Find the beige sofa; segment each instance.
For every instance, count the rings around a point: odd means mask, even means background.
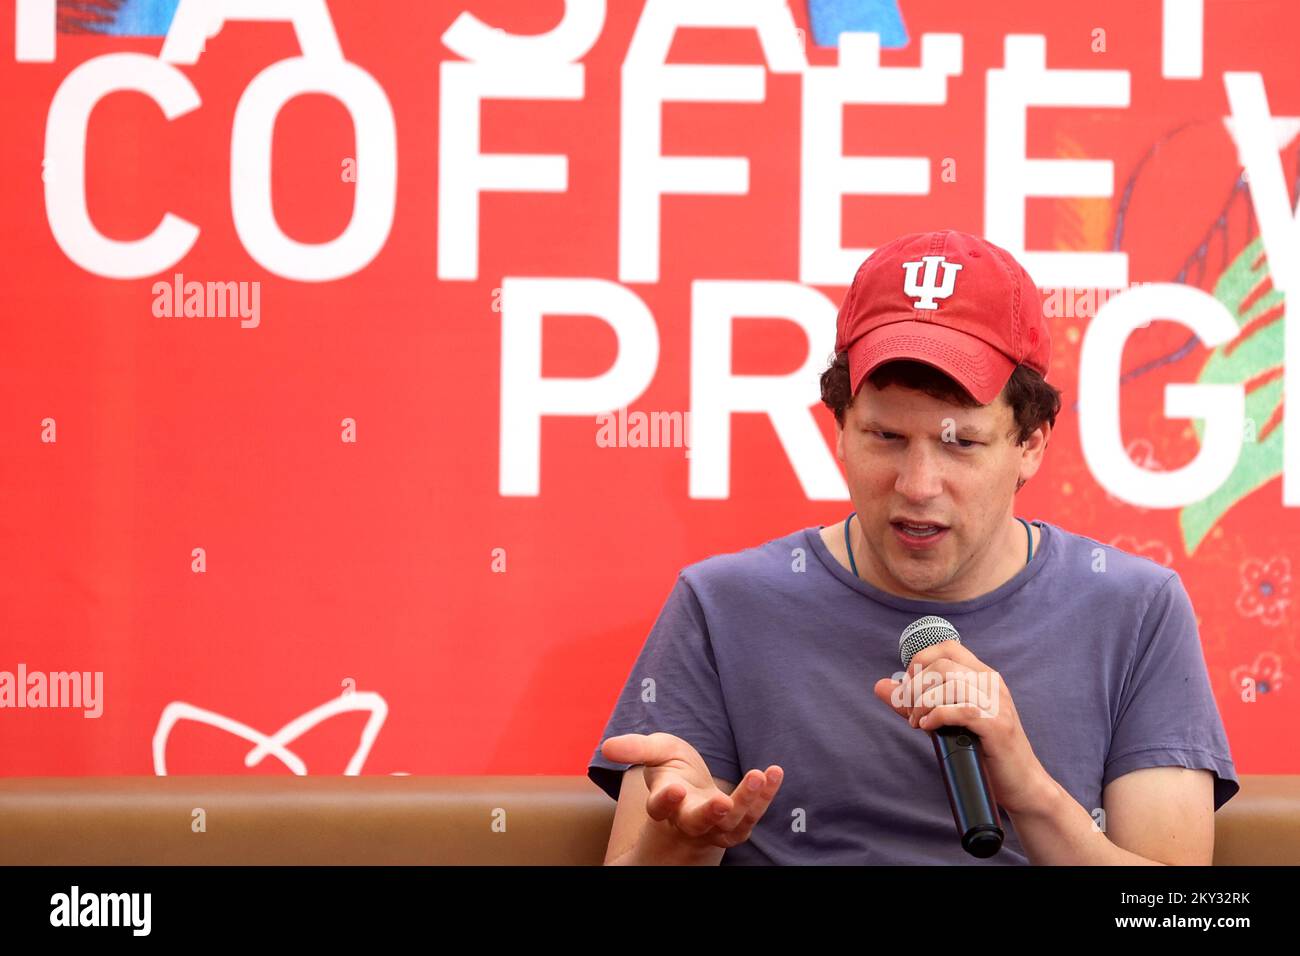
[[[597,865],[602,863],[615,804],[584,776],[313,776],[141,776],[109,777],[0,778],[0,865],[337,864],[522,864]],[[1300,775],[1268,776],[1241,776],[1242,789],[1216,815],[1215,864],[1300,864]]]

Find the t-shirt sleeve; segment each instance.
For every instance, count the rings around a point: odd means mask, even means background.
[[[631,670],[588,766],[588,777],[613,798],[617,800],[623,773],[631,765],[612,762],[601,755],[600,744],[610,737],[626,734],[670,733],[687,741],[699,752],[713,776],[738,783],[740,775],[734,739],[703,607],[683,571],[676,581]]]
[[[1122,689],[1102,783],[1103,788],[1114,779],[1137,769],[1161,766],[1179,766],[1194,769],[1208,769],[1214,773],[1214,810],[1218,809],[1240,789],[1222,721],[1210,685],[1192,603],[1177,573],[1170,576],[1154,597],[1144,619],[1131,664]]]

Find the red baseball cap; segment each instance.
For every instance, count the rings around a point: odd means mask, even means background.
[[[848,351],[852,395],[875,368],[890,360],[911,359],[930,365],[952,377],[981,405],[995,401],[1018,364],[1026,364],[1046,378],[1050,359],[1050,335],[1043,313],[1043,297],[1024,267],[1007,251],[982,238],[954,229],[904,235],[878,248],[861,264],[838,312],[836,352]]]

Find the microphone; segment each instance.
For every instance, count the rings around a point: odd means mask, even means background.
[[[979,737],[964,727],[945,725],[930,732],[962,848],[976,858],[989,858],[1000,850],[1004,836],[995,796],[985,768]],[[925,648],[949,640],[960,643],[960,637],[954,626],[944,618],[931,615],[917,619],[905,628],[900,637],[899,646],[903,670],[907,671],[913,656]],[[920,702],[915,698],[923,689],[918,686],[913,689],[913,704]]]

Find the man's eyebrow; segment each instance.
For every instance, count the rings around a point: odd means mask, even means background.
[[[988,440],[988,433],[978,426],[967,423],[956,424],[954,435],[963,439],[984,441]],[[898,434],[896,430],[885,426],[873,419],[863,423],[862,427],[866,429]],[[942,434],[946,426],[942,423],[938,433]]]

